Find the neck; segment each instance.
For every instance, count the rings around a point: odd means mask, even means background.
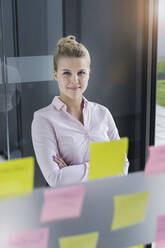
[[[74,112],[81,112],[83,108],[83,100],[82,96],[78,98],[74,99],[68,98],[61,96],[60,95],[60,100],[65,103],[67,107],[67,111],[71,113]]]

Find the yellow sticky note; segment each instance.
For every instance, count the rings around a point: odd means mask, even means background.
[[[10,160],[0,163],[0,199],[10,198],[12,196],[20,195],[20,194],[32,192],[34,181],[34,158],[32,157],[27,157],[29,158],[24,158],[12,160]]]
[[[95,248],[97,245],[98,240],[99,236],[99,233],[97,232],[92,232],[94,233],[83,234],[74,236],[59,238],[60,248]]]
[[[127,248],[144,248],[144,246],[143,245],[139,245],[137,246],[132,246]]]
[[[119,140],[115,140],[108,142],[103,142],[91,143],[90,146],[90,167],[89,172],[88,179],[91,180],[104,177],[113,176],[120,174],[123,174],[124,169],[125,157],[126,154],[128,150],[128,138],[122,138]]]
[[[133,225],[138,223],[144,220],[145,215],[148,201],[149,197],[149,192],[142,192],[144,193],[139,193],[124,195],[115,196],[114,199],[114,214],[112,224],[111,230],[115,230]]]

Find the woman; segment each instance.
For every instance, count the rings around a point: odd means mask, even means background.
[[[90,73],[90,56],[88,51],[84,45],[76,41],[74,36],[68,36],[68,37],[60,39],[57,45],[58,47],[54,57],[54,77],[57,82],[59,87],[60,95],[55,97],[50,105],[35,112],[32,124],[32,139],[37,161],[46,180],[51,187],[55,187],[57,185],[81,182],[86,181],[88,176],[89,162],[89,143],[120,139],[115,123],[108,109],[101,105],[87,100],[83,95],[87,87]],[[128,168],[128,160],[126,159],[124,170],[124,174],[127,174]]]

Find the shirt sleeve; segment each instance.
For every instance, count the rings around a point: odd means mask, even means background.
[[[52,187],[54,187],[58,185],[74,183],[87,181],[88,173],[89,163],[80,164],[75,166],[71,166],[65,167],[61,169],[59,168],[58,164],[53,161],[53,157],[57,154],[59,154],[56,136],[55,132],[48,120],[37,113],[35,113],[31,128],[32,140],[33,145],[37,161],[39,165],[43,175],[45,178],[48,184]]]
[[[109,140],[119,140],[120,138],[117,127],[116,126],[116,125],[112,116],[108,109],[107,108],[107,112],[106,115],[107,113],[108,125],[108,130],[107,135],[108,133]],[[128,174],[129,162],[126,155],[125,156],[125,161],[123,174],[126,175]]]

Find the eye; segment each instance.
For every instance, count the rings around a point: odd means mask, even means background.
[[[70,75],[70,72],[66,71],[62,74],[66,75]]]
[[[87,73],[85,71],[81,71],[77,74],[80,75],[85,75]]]

